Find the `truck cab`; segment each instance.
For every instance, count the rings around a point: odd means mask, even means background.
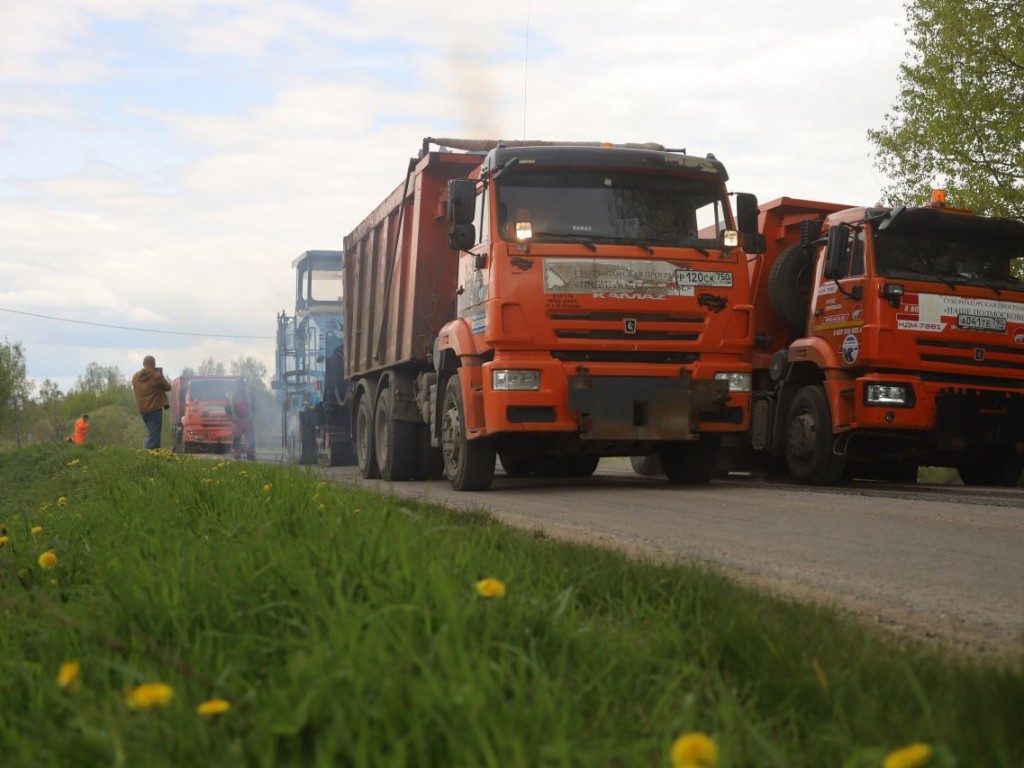
[[[761,208],[771,265],[757,276],[770,299],[757,316],[759,350],[752,361],[758,371],[751,435],[754,446],[784,457],[792,478],[802,483],[827,484],[852,476],[913,481],[920,465],[955,467],[965,485],[1016,485],[1024,462],[1024,223],[947,208],[939,196],[928,207],[847,207],[781,198]]]

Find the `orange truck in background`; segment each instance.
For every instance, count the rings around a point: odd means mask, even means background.
[[[947,207],[940,190],[930,205],[918,207],[857,207],[785,197],[762,205],[759,218],[765,252],[749,262],[755,312],[754,380],[750,431],[739,451],[732,454],[732,468],[743,468],[746,459],[768,457],[800,484],[824,485],[855,477],[914,483],[922,465],[954,467],[965,485],[1014,485],[1020,480],[1024,456],[1024,221],[986,217]]]
[[[244,455],[250,459],[255,458],[255,433],[245,379],[241,376],[215,376],[181,376],[173,380],[170,395],[170,417],[172,436],[172,451],[179,453],[232,453],[237,459]]]
[[[722,435],[748,429],[752,311],[740,231],[757,238],[757,204],[752,195],[737,195],[737,216],[731,211],[725,167],[711,155],[702,158],[660,146],[425,139],[421,153],[410,161],[405,181],[344,239],[345,367],[356,457],[362,476],[400,480],[446,476],[457,491],[490,488],[498,461],[507,475],[589,476],[603,456],[657,457],[670,481],[679,484],[706,483],[715,469]]]

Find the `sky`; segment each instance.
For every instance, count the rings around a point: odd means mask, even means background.
[[[877,203],[887,179],[875,167],[867,130],[881,127],[898,94],[899,67],[906,55],[903,5],[895,0],[762,2],[753,0],[511,1],[307,0],[0,0],[0,342],[21,342],[30,381],[52,380],[66,393],[92,362],[131,375],[151,353],[170,377],[211,357],[225,365],[245,355],[263,362],[272,377],[277,314],[294,311],[293,260],[306,249],[342,249],[343,238],[401,181],[426,136],[659,143],[701,156],[712,152],[728,169],[730,191],[753,192],[763,203],[784,195],[858,205]]]

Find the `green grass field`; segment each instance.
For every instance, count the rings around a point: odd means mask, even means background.
[[[1024,764],[1024,670],[1015,662],[957,658],[865,630],[826,609],[757,596],[703,569],[638,562],[614,552],[563,543],[505,527],[483,513],[455,512],[323,482],[306,469],[63,444],[1,452],[0,462],[0,764],[7,766],[653,766],[904,768],[911,766],[1018,768]],[[677,743],[679,736],[704,733],[711,741]]]

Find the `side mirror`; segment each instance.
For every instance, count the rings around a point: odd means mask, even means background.
[[[447,218],[450,224],[454,226],[461,225],[471,225],[474,220],[476,197],[476,182],[470,179],[453,179],[448,182]]]
[[[742,233],[742,240],[741,244],[744,252],[749,255],[762,254],[766,252],[766,238],[762,233],[746,231]]]
[[[738,230],[744,235],[744,242],[754,246],[759,244],[759,238],[755,237],[758,232],[758,203],[756,195],[749,193],[736,193],[736,214]],[[763,253],[765,249],[757,250],[751,250],[745,246],[747,253]]]
[[[475,227],[471,222],[467,224],[454,224],[449,230],[448,240],[450,248],[462,251],[469,251],[476,243],[476,238]]]
[[[832,227],[828,234],[823,273],[826,279],[836,280],[846,276],[849,270],[849,249],[851,226],[841,223]]]

